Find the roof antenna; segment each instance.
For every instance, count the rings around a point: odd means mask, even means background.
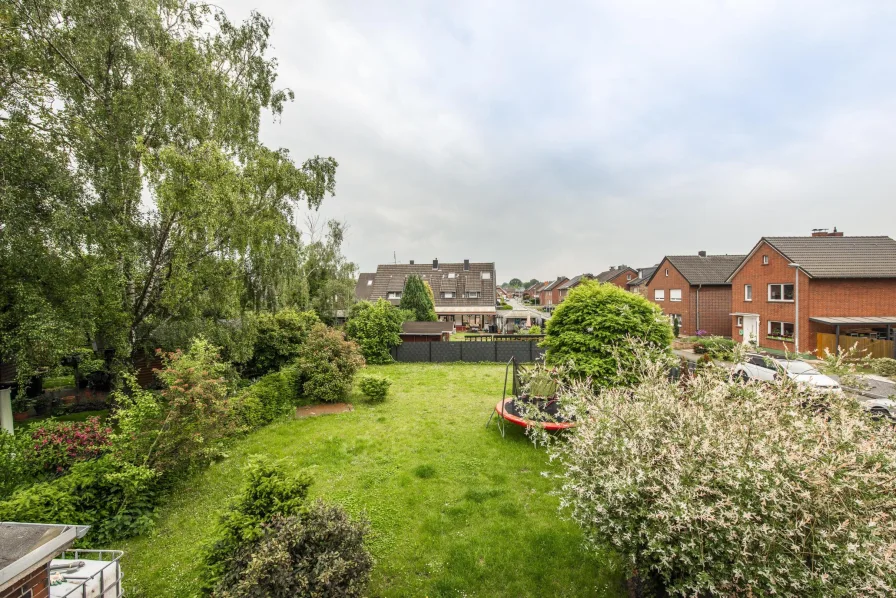
[[[397,264],[397,260],[396,253],[397,252],[393,251],[393,260],[394,264]]]

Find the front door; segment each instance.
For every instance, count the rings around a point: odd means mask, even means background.
[[[743,318],[743,344],[748,345],[758,345],[759,337],[759,315],[745,315]]]

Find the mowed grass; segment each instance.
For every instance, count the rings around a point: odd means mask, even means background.
[[[453,364],[399,364],[367,368],[370,372],[385,375],[393,381],[389,398],[383,404],[367,404],[359,393],[353,396],[355,412],[274,424],[235,443],[228,458],[187,481],[165,505],[154,533],[122,544],[127,595],[143,597],[196,596],[201,545],[208,540],[219,512],[241,486],[241,468],[251,454],[262,453],[281,460],[289,468],[308,471],[314,477],[313,496],[342,504],[354,515],[366,514],[372,525],[368,545],[376,561],[369,590],[370,596],[515,596],[623,596],[621,578],[612,556],[584,550],[580,530],[558,513],[558,499],[551,494],[557,483],[543,451],[534,447],[516,427],[502,438],[494,422],[487,430],[484,425],[503,388],[503,365]]]

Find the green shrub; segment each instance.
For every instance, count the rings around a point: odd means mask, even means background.
[[[371,401],[380,402],[385,400],[392,382],[383,376],[371,375],[363,375],[358,382],[361,390]]]
[[[240,493],[235,500],[220,517],[213,535],[214,540],[205,548],[203,558],[204,577],[203,585],[208,590],[214,589],[237,564],[236,559],[242,548],[252,545],[263,537],[265,523],[275,516],[287,517],[306,514],[308,510],[306,501],[311,479],[304,475],[291,475],[267,457],[256,455],[250,459],[244,471],[245,479]]]
[[[76,463],[66,475],[49,482],[42,482],[15,492],[8,501],[0,502],[0,520],[7,521],[46,522],[61,522],[91,526],[89,537],[95,544],[106,544],[118,539],[145,532],[152,527],[158,497],[157,474],[150,469],[121,462],[106,454],[98,460]]]
[[[718,336],[710,336],[708,337],[700,337],[694,344],[694,349],[695,353],[708,355],[710,359],[731,360],[733,357],[733,353],[737,343],[734,340]]]
[[[542,330],[540,326],[536,325],[534,325],[529,328],[528,333],[533,335],[542,334]]]
[[[351,392],[354,375],[365,363],[356,343],[346,340],[340,331],[319,324],[313,328],[306,342],[302,347],[297,363],[303,396],[313,401],[334,402],[346,399]]]
[[[9,433],[4,430],[0,429],[0,500],[10,495],[19,487],[30,484],[39,470],[33,459],[33,444],[29,435],[21,432],[15,435]]]
[[[657,306],[643,297],[625,291],[614,285],[585,281],[570,292],[565,300],[556,309],[546,328],[546,337],[542,343],[547,349],[546,361],[553,366],[572,362],[572,372],[581,377],[590,376],[593,382],[602,386],[612,386],[630,382],[634,356],[631,351],[621,350],[630,336],[650,346],[665,349],[671,344],[672,331],[668,319]]]
[[[579,381],[560,398],[569,412],[582,413],[576,433],[551,444],[552,457],[562,465],[562,500],[584,532],[590,545],[616,550],[641,576],[657,580],[669,596],[761,596],[804,597],[896,595],[896,562],[891,552],[896,543],[896,481],[896,427],[870,419],[852,397],[822,394],[813,397],[827,404],[822,414],[807,406],[805,390],[785,379],[773,384],[753,385],[729,381],[727,372],[708,367],[684,383],[669,383],[667,363],[635,353],[639,366],[633,387],[599,390]]]
[[[246,368],[247,376],[262,376],[268,373],[277,371],[295,360],[312,327],[321,322],[314,311],[299,312],[293,309],[284,309],[275,313],[265,312],[259,315],[256,324],[257,332],[253,355]]]
[[[364,596],[373,560],[364,546],[364,538],[368,530],[367,522],[353,522],[341,507],[327,506],[318,500],[305,516],[275,517],[264,527],[264,535],[256,542],[240,549],[230,563],[213,595],[220,598],[253,598],[258,596],[281,597],[304,596],[323,598],[359,597]]]
[[[896,359],[888,358],[880,358],[872,360],[872,370],[878,375],[890,378],[896,378]]]
[[[509,304],[505,303],[500,305],[497,309],[500,310],[512,310],[513,306]]]
[[[381,299],[374,303],[363,301],[352,306],[345,328],[347,337],[359,344],[361,352],[368,363],[375,364],[391,363],[393,360],[390,352],[391,348],[401,344],[400,334],[402,329],[402,323],[407,315],[393,306],[387,301]]]
[[[432,291],[419,275],[415,274],[411,274],[406,278],[399,305],[400,309],[413,313],[413,319],[417,321],[437,321],[437,316],[435,310]]]

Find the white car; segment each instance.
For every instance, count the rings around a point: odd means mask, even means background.
[[[873,416],[878,417],[886,417],[892,420],[896,421],[896,400],[880,398],[878,399],[872,399],[862,400],[861,405],[866,410]]]
[[[798,383],[826,392],[842,392],[840,384],[835,380],[823,374],[809,364],[798,360],[790,360],[757,354],[747,354],[745,362],[737,364],[733,372],[735,377],[747,379],[771,382],[784,375]]]

